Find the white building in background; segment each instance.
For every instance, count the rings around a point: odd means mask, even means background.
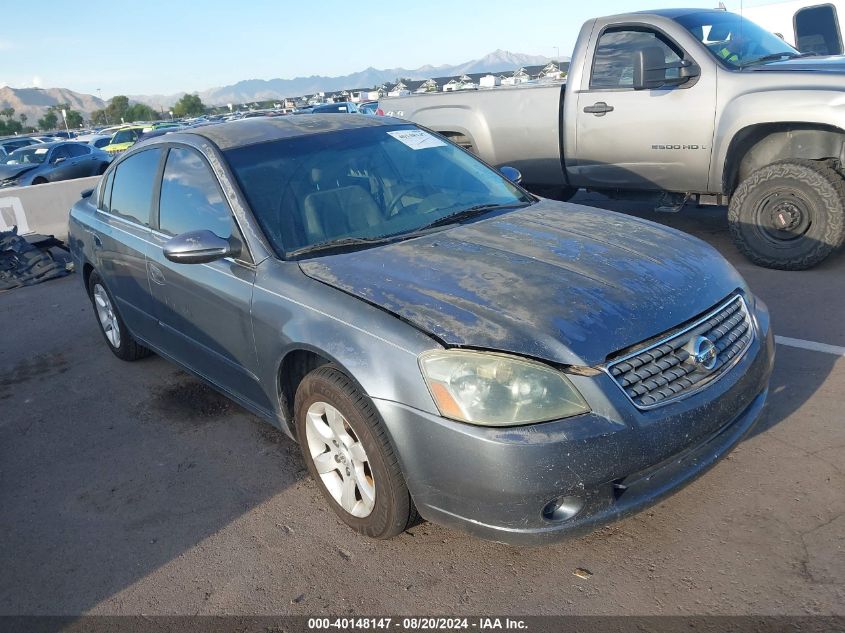
[[[388,96],[391,97],[406,96],[411,94],[407,86],[404,82],[400,81],[388,92]]]
[[[423,82],[414,92],[418,94],[434,92],[438,92],[438,85],[435,80],[430,78]]]
[[[502,82],[503,85],[515,85],[526,82],[530,80],[530,76],[524,68],[520,68],[514,72],[512,76],[505,78]]]
[[[558,64],[554,62],[550,62],[540,71],[539,76],[540,79],[550,79],[559,80],[565,78],[566,73],[561,70]]]
[[[479,80],[479,86],[482,88],[489,88],[499,86],[501,85],[502,81],[500,77],[491,74],[483,77]]]

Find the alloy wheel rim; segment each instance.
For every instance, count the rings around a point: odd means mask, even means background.
[[[96,283],[93,293],[95,306],[100,323],[106,337],[110,344],[115,348],[119,348],[121,341],[120,330],[116,315],[111,302],[107,293],[102,285]]]
[[[312,404],[307,411],[305,421],[307,446],[313,463],[322,482],[334,500],[350,515],[360,518],[368,516],[374,507],[376,493],[374,480],[368,457],[364,448],[343,414],[330,404],[318,401]]]

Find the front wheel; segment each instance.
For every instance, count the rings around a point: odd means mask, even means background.
[[[333,365],[324,365],[314,370],[303,379],[296,392],[294,412],[298,440],[308,469],[335,513],[351,528],[371,538],[386,539],[399,534],[412,524],[416,517],[416,512],[385,429],[371,402],[358,391],[350,379]]]
[[[789,270],[802,270],[811,268],[824,260],[843,243],[845,236],[845,179],[827,164],[815,161],[794,159],[771,164],[756,171],[740,184],[731,199],[728,217],[732,237],[739,250],[755,264],[769,268]]]

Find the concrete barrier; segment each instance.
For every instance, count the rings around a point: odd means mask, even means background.
[[[66,241],[69,210],[79,198],[82,191],[95,187],[101,176],[91,177],[30,186],[0,189],[0,231],[8,231],[14,226],[18,226],[18,233],[22,235],[33,233],[52,235],[62,241]]]

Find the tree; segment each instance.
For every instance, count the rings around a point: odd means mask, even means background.
[[[108,117],[104,109],[99,109],[95,110],[91,113],[91,120],[93,124],[98,125],[108,125],[109,123]]]
[[[19,116],[21,123],[21,124],[25,126],[28,116],[24,113],[20,113]]]
[[[83,118],[82,114],[77,111],[73,110],[67,110],[66,121],[68,127],[74,129],[82,127],[83,123]]]
[[[38,120],[38,125],[39,129],[43,131],[47,131],[56,129],[58,121],[58,118],[55,112],[50,108],[42,118]]]
[[[172,110],[175,117],[181,117],[199,116],[205,113],[206,108],[205,107],[198,95],[185,94],[174,106]]]
[[[146,104],[136,103],[128,108],[125,113],[125,119],[128,121],[153,121],[159,118],[158,113],[152,108]]]
[[[126,118],[126,112],[129,107],[129,102],[128,97],[121,95],[116,95],[110,100],[109,104],[105,109],[108,120],[112,122],[119,123],[121,120]]]
[[[8,107],[1,110],[0,111],[0,116],[6,117],[10,119],[14,116],[15,111],[13,107]]]

